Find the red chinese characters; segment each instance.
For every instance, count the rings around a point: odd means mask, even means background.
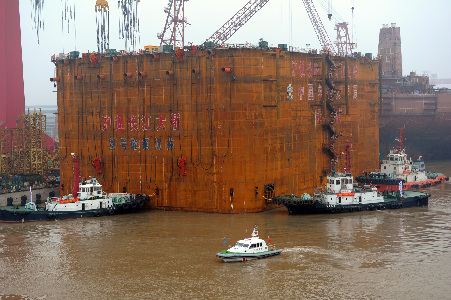
[[[304,94],[304,87],[302,86],[301,85],[298,89],[299,96],[299,100],[302,100],[302,98]]]
[[[157,120],[159,124],[157,128],[156,129],[157,131],[161,129],[162,130],[166,130],[166,128],[164,124],[164,123],[166,120],[166,118],[163,118],[162,114],[161,113],[159,118],[156,118],[156,120]]]
[[[115,118],[115,131],[124,131],[124,120],[123,115],[116,115]]]
[[[100,126],[102,131],[106,131],[111,129],[115,131],[127,131],[131,132],[136,131],[149,131],[153,129],[157,131],[166,130],[169,125],[171,130],[180,130],[181,118],[180,113],[170,113],[169,118],[170,124],[166,123],[167,118],[161,113],[153,118],[151,115],[131,115],[125,116],[121,114],[111,116],[105,115],[101,117]],[[152,127],[152,118],[156,121]]]
[[[316,121],[318,125],[321,124],[322,119],[322,115],[321,110],[319,107],[316,112]]]
[[[171,128],[174,130],[179,130],[180,124],[180,115],[179,113],[173,114],[175,113],[171,113]]]
[[[150,130],[151,130],[151,116],[145,115],[143,116],[142,117],[142,129],[143,131]]]
[[[102,130],[102,131],[106,131],[108,126],[111,125],[111,118],[108,116],[102,116],[101,124]]]
[[[308,100],[310,101],[314,100],[314,97],[313,84],[308,84]]]
[[[140,119],[136,117],[138,116],[132,115],[129,117],[128,125],[129,123],[129,130],[132,131],[138,131],[139,129],[138,119]]]

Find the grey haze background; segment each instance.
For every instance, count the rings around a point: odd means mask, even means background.
[[[419,74],[438,74],[438,78],[451,78],[451,66],[449,55],[451,51],[451,41],[449,33],[451,26],[451,0],[332,0],[333,9],[353,28],[354,41],[358,43],[356,51],[377,55],[379,31],[383,24],[396,23],[401,29],[403,64],[403,75],[415,70]],[[56,96],[55,89],[49,79],[54,76],[55,69],[50,60],[51,55],[62,52],[67,53],[74,50],[84,52],[97,50],[95,0],[46,0],[42,14],[45,22],[45,29],[40,31],[40,44],[32,27],[31,15],[32,5],[30,0],[19,0],[20,8],[25,95],[26,105],[56,105]],[[257,43],[260,37],[276,47],[278,43],[289,43],[291,35],[292,46],[304,48],[308,45],[319,50],[320,46],[301,0],[271,0],[227,42],[234,43]],[[249,0],[191,0],[185,3],[185,16],[190,24],[185,30],[185,43],[191,42],[195,45],[202,43]],[[162,31],[167,17],[163,10],[169,0],[141,0],[139,4],[140,32],[139,50],[146,45],[160,45],[156,34]],[[125,49],[124,40],[118,40],[119,13],[116,0],[109,0],[110,12],[110,48]],[[68,34],[66,23],[62,33],[61,14],[65,2],[76,3],[76,21],[70,23]],[[318,2],[327,3],[328,0],[315,0],[315,4],[332,41],[335,41],[334,21],[327,20],[327,13]],[[351,8],[354,3],[354,19],[351,14]]]

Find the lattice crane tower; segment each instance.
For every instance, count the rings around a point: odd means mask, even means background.
[[[233,16],[220,28],[207,39],[206,42],[212,42],[215,44],[223,44],[251,18],[256,13],[267,3],[270,1],[268,0],[251,0],[243,7]]]
[[[333,45],[331,41],[315,7],[312,0],[302,0],[304,4],[306,10],[315,32],[320,42],[322,48],[332,54],[335,54],[335,50]]]
[[[167,15],[165,26],[162,32],[157,35],[158,39],[160,39],[160,46],[165,45],[173,45],[174,48],[179,47],[183,50],[184,44],[184,37],[185,25],[188,24],[189,25],[184,15],[184,8],[185,2],[190,0],[169,0],[167,5],[164,10]]]
[[[348,29],[348,23],[344,22],[343,22],[335,24],[335,28],[337,32],[337,38],[335,43],[337,47],[337,54],[342,56],[346,56],[351,53],[353,48],[353,44],[350,40]]]
[[[329,20],[334,19],[335,23],[335,29],[337,32],[336,40],[334,43],[337,47],[337,55],[342,56],[346,56],[352,53],[352,49],[355,49],[355,44],[351,40],[349,36],[348,23],[344,21],[338,12],[333,8],[331,4],[331,0],[327,2],[323,0],[316,0],[323,8],[327,13]],[[354,5],[352,8],[352,14],[354,11]]]

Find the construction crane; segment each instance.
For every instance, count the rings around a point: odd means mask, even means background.
[[[244,7],[242,8],[233,16],[220,28],[207,39],[206,42],[212,42],[215,44],[223,44],[246,23],[249,19],[269,2],[269,0],[251,0],[246,3]]]
[[[329,20],[334,19],[335,23],[335,29],[337,33],[335,44],[337,47],[337,55],[344,56],[352,53],[352,51],[355,47],[355,44],[351,40],[349,36],[348,23],[344,21],[344,20],[336,10],[332,7],[331,0],[327,1],[329,2],[327,4],[325,0],[317,0],[318,2],[323,8],[327,13]],[[352,13],[354,9],[354,5],[352,11]]]
[[[347,56],[347,55],[352,53],[352,49],[354,49],[354,43],[350,40],[349,36],[348,27],[348,23],[346,22],[342,22],[340,23],[336,23],[335,28],[337,32],[337,36],[335,44],[336,44],[337,48],[337,54],[341,56]]]
[[[268,0],[251,0],[233,16],[220,28],[207,39],[206,42],[212,42],[215,44],[223,44],[237,31],[256,13],[266,4],[270,1]],[[312,0],[302,0],[312,25],[323,49],[333,54],[335,53],[334,47],[326,31],[314,5]]]
[[[327,51],[332,54],[335,54],[335,50],[333,45],[326,31],[312,0],[302,0],[304,4],[306,10],[315,32],[323,49],[323,50]]]
[[[173,47],[180,47],[182,50],[184,47],[184,36],[185,24],[189,24],[185,18],[184,13],[184,5],[187,0],[169,0],[167,5],[164,10],[167,15],[165,26],[162,32],[157,35],[158,39],[160,39],[160,46],[167,45],[173,45]]]

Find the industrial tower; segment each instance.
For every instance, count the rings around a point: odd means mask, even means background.
[[[0,1],[0,42],[2,46],[0,48],[0,128],[5,127],[16,127],[16,121],[25,111],[24,85],[23,78],[22,52],[21,45],[20,19],[19,12],[19,0],[9,0],[7,1]]]
[[[382,63],[382,75],[390,77],[402,76],[402,63],[401,44],[400,27],[396,27],[396,23],[392,23],[390,27],[386,24],[380,29],[378,50],[378,54]]]

